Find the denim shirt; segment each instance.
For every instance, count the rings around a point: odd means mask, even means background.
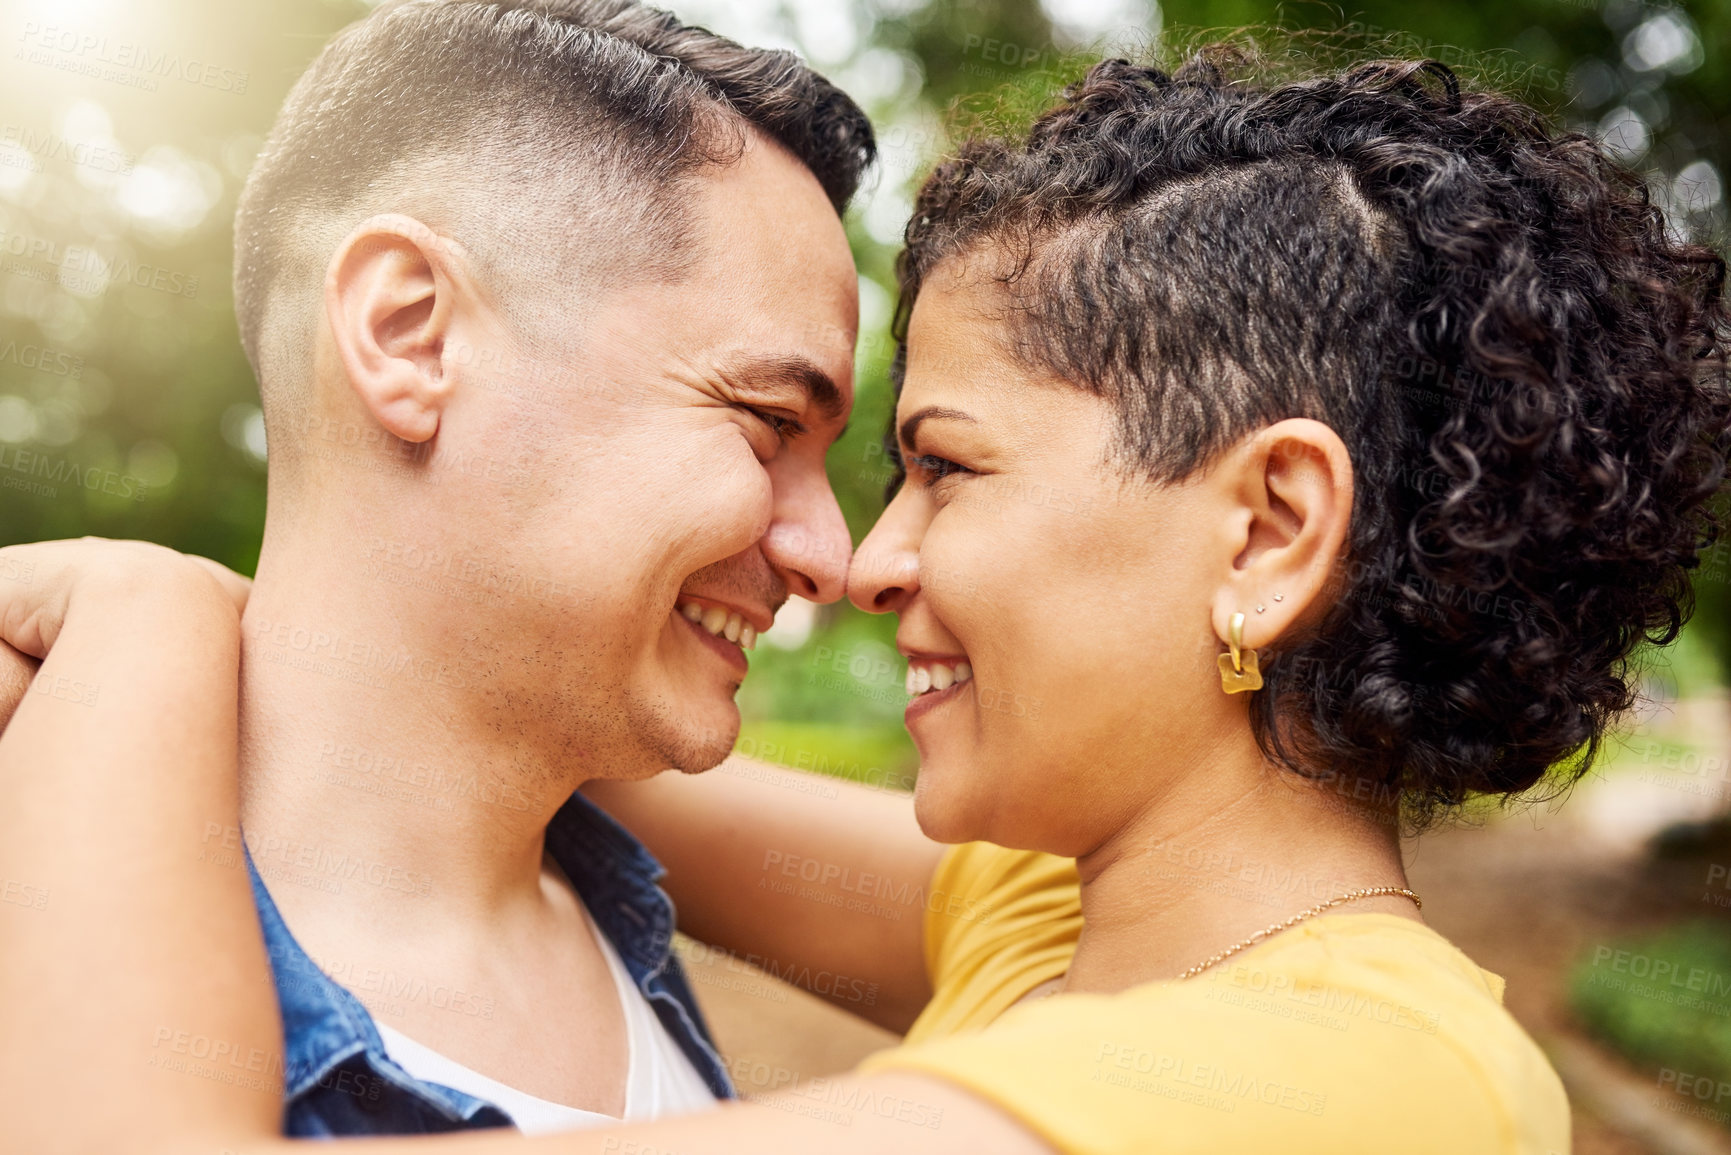
[[[246,858],[278,994],[284,1029],[284,1135],[300,1137],[441,1132],[514,1125],[508,1115],[491,1103],[442,1085],[415,1079],[390,1059],[371,1015],[354,995],[319,969],[290,933],[248,854]],[[546,848],[568,878],[670,1035],[717,1098],[732,1098],[735,1093],[682,969],[671,950],[675,916],[670,898],[656,885],[664,870],[637,840],[580,794],[574,794],[547,826]]]

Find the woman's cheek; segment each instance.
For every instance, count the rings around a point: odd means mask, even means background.
[[[965,521],[950,511],[942,511],[927,527],[919,545],[919,578],[921,594],[940,623],[967,649],[987,593],[991,570],[1003,560],[988,543],[979,541]]]

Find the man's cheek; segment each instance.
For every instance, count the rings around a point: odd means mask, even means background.
[[[773,526],[775,507],[775,488],[772,473],[746,447],[725,458],[698,465],[690,476],[691,485],[679,511],[690,540],[700,543],[706,558],[701,564],[711,564],[744,551],[759,543]]]

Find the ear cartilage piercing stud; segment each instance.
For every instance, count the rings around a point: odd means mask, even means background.
[[[1266,607],[1262,605],[1255,606],[1255,612],[1259,614],[1265,612]]]
[[[1273,596],[1273,601],[1278,602],[1283,601],[1283,595],[1278,593]]]

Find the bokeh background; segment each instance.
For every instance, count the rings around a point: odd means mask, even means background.
[[[230,300],[231,220],[237,193],[284,93],[331,33],[369,9],[359,0],[0,0],[0,543],[91,533],[153,540],[252,571],[264,515],[266,445],[253,379],[238,346]],[[857,541],[877,513],[889,471],[877,442],[887,414],[894,256],[916,181],[960,131],[1034,109],[1099,54],[1147,57],[1233,31],[1282,52],[1295,41],[1325,53],[1434,56],[1475,81],[1517,92],[1642,170],[1674,230],[1725,247],[1731,135],[1731,1],[1531,0],[1279,4],[1243,0],[671,0],[674,11],[746,42],[794,48],[857,98],[878,123],[883,161],[847,219],[863,288],[858,413],[829,468]],[[1509,1005],[1550,1050],[1577,1106],[1577,1151],[1674,1152],[1720,1150],[1731,1129],[1731,714],[1723,661],[1731,652],[1731,546],[1717,547],[1698,577],[1701,612],[1678,646],[1643,659],[1647,702],[1589,779],[1563,801],[1482,815],[1412,845],[1413,875],[1435,923],[1484,964],[1510,977]],[[743,691],[741,752],[890,789],[906,789],[918,767],[899,720],[905,697],[889,620],[797,603],[784,610]]]

